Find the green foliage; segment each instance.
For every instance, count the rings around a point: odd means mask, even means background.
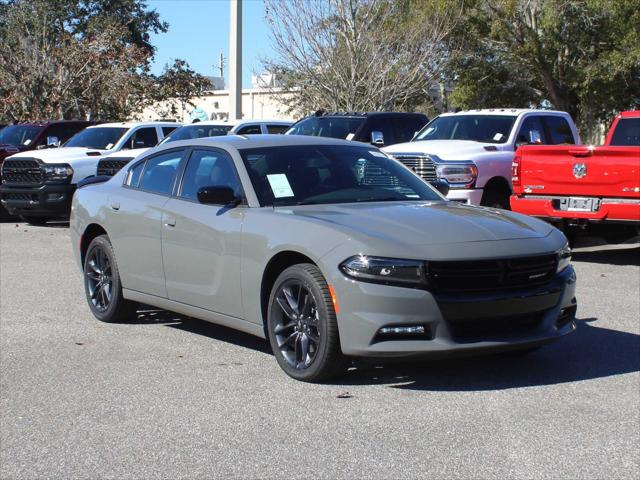
[[[462,48],[450,59],[448,73],[455,87],[451,102],[463,108],[475,108],[497,106],[525,107],[542,105],[568,111],[581,127],[584,136],[592,137],[596,123],[609,121],[615,112],[640,103],[640,0],[465,0],[463,20],[454,32]]]

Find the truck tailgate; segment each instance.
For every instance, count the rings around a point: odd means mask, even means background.
[[[629,197],[638,198],[640,191],[640,147],[630,146],[601,146],[597,147],[575,146],[527,146],[519,149],[517,154],[521,159],[520,172],[521,186],[513,189],[519,194],[562,195],[597,197],[612,197],[616,198]]]

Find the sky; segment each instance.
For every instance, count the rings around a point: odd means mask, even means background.
[[[221,50],[225,58],[225,77],[228,81],[228,66],[229,24],[230,9],[228,0],[147,0],[148,7],[157,11],[162,19],[170,24],[167,33],[153,35],[151,41],[156,48],[155,60],[152,69],[153,73],[160,74],[165,64],[172,63],[173,59],[180,58],[186,60],[196,72],[209,76],[220,76],[219,70],[213,66],[218,64]],[[272,55],[269,27],[264,19],[264,7],[263,0],[243,0],[243,88],[251,88],[251,75],[262,71],[260,58]]]

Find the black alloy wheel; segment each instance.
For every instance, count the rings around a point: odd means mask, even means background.
[[[113,270],[109,258],[102,247],[96,247],[91,250],[90,255],[86,258],[87,267],[85,271],[90,300],[96,310],[100,312],[105,312],[108,308],[112,300],[113,292],[112,294],[113,282]]]

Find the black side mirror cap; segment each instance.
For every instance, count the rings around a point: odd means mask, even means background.
[[[215,205],[234,206],[239,204],[241,200],[236,196],[234,190],[228,186],[206,186],[200,188],[197,193],[198,203]]]
[[[449,188],[449,184],[446,180],[440,179],[431,182],[432,186],[437,190],[444,196],[446,197],[449,192],[450,186]]]

